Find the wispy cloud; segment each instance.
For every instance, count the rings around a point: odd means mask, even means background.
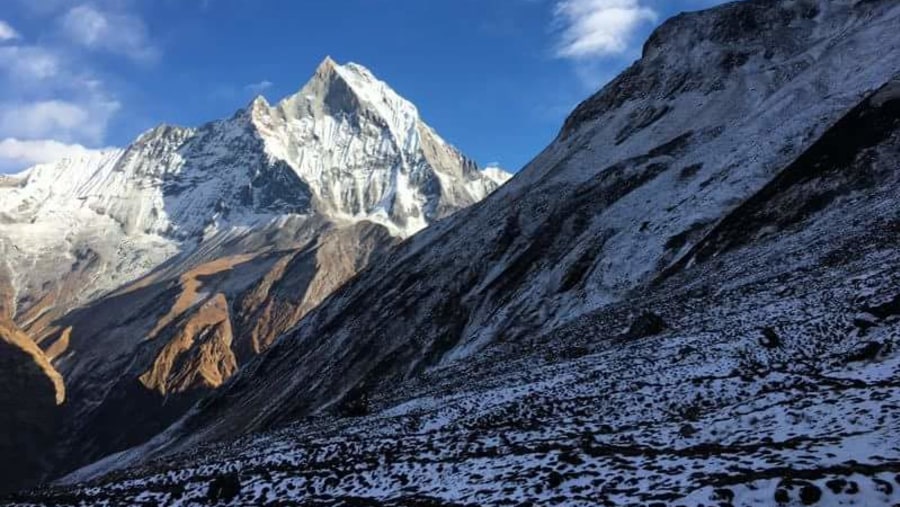
[[[256,83],[252,83],[245,86],[244,89],[250,93],[254,95],[260,95],[273,86],[272,82],[267,80],[263,80]]]
[[[659,19],[656,11],[637,0],[560,0],[555,7],[555,17],[560,26],[559,41],[556,48],[556,56],[561,58],[582,59],[619,55],[629,51],[637,30],[647,23],[654,23]]]
[[[0,42],[12,40],[19,38],[18,32],[10,25],[6,22],[0,19]]]
[[[0,104],[0,137],[35,139],[52,139],[69,142],[78,140],[94,144],[102,142],[110,119],[120,108],[119,102],[95,99],[79,102],[56,100]]]
[[[126,56],[136,61],[151,62],[159,58],[160,52],[158,48],[151,44],[146,26],[140,18],[127,13],[104,11],[91,5],[80,5],[69,10],[61,19],[61,26],[64,33],[70,40],[87,48]]]
[[[52,160],[59,157],[85,154],[92,147],[106,146],[109,126],[123,107],[107,78],[95,61],[95,53],[101,52],[120,55],[130,60],[144,64],[154,62],[160,55],[137,11],[129,10],[131,3],[115,0],[97,0],[90,2],[73,2],[66,0],[28,0],[25,4],[40,23],[34,25],[37,33],[14,29],[5,23],[0,24],[0,89],[0,172],[23,168],[27,165]]]
[[[0,72],[6,73],[8,77],[21,83],[44,80],[54,77],[59,73],[60,64],[58,56],[52,51],[36,46],[0,46]]]

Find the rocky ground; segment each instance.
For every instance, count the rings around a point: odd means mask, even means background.
[[[440,366],[400,384],[370,386],[326,413],[276,430],[166,458],[79,485],[37,490],[11,498],[15,505],[750,505],[892,505],[900,501],[900,277],[896,211],[887,208],[874,223],[863,224],[838,210],[798,232],[778,237],[778,249],[767,242],[722,254],[713,270],[702,267],[666,278],[639,299],[602,309],[562,329],[526,342],[498,342],[472,360]],[[853,206],[872,217],[884,202],[873,198]],[[838,227],[848,240],[841,245],[822,234],[822,227]]]
[[[52,485],[8,497],[14,505],[716,505],[895,505],[900,503],[900,244],[900,70],[899,5],[888,0],[748,0],[673,18],[653,32],[638,62],[575,110],[554,143],[493,195],[401,243],[342,286],[230,379],[151,440],[76,471]],[[132,427],[130,419],[107,427],[113,436]]]

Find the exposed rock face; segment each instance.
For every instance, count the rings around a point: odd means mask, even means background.
[[[56,427],[60,414],[60,406],[65,400],[66,395],[62,377],[53,367],[40,348],[13,323],[0,318],[0,408],[0,457],[0,473],[4,479],[0,483],[0,493],[5,493],[30,479],[48,466],[54,443]]]
[[[841,122],[856,106],[868,111],[892,87],[887,84],[900,70],[900,40],[892,28],[900,19],[900,7],[892,2],[757,2],[752,0],[677,18],[659,28],[641,60],[574,111],[557,140],[510,182],[486,200],[419,234],[342,288],[218,395],[208,401],[209,410],[191,418],[183,445],[268,427],[322,411],[356,386],[398,381],[462,360],[495,342],[525,342],[576,321],[581,316],[632,296],[642,288],[705,259],[694,255],[732,220],[752,217],[741,209],[796,180],[797,165],[806,167],[823,145],[835,146],[835,135],[855,147],[853,153],[826,157],[842,167],[868,149]],[[791,224],[766,216],[761,235],[783,230]],[[830,179],[835,198],[861,188]],[[754,229],[735,227],[734,236],[755,240]],[[718,64],[736,51],[747,54],[727,66]],[[766,202],[780,210],[797,197]],[[823,183],[809,180],[815,192],[828,192]],[[814,191],[802,185],[795,190],[807,198]],[[866,101],[872,90],[884,86],[886,90]],[[814,207],[798,213],[798,218],[815,211]],[[648,108],[665,113],[646,116]],[[871,142],[890,142],[880,135]]]
[[[668,327],[665,321],[658,315],[651,311],[644,311],[634,317],[629,327],[624,336],[630,339],[637,339],[656,335],[665,331]]]
[[[254,394],[263,393],[280,410],[307,405],[323,382],[338,381],[324,370],[306,384],[282,390],[289,375],[306,375],[286,363],[313,364],[318,351],[287,340],[303,330],[307,320],[244,369],[230,385],[198,405],[198,410],[145,445],[78,471],[56,488],[22,495],[21,503],[55,505],[77,499],[113,501],[200,502],[236,476],[244,486],[228,501],[232,505],[277,502],[396,505],[688,505],[895,505],[900,499],[900,413],[900,295],[900,201],[900,71],[892,81],[865,94],[772,175],[772,180],[729,211],[677,261],[621,300],[586,313],[561,326],[524,337],[492,340],[474,354],[408,375],[385,359],[364,379],[307,418],[302,410],[286,415],[287,425],[224,442],[198,443],[203,437],[250,419],[244,415],[267,406]],[[346,324],[358,337],[342,343],[328,367],[344,366],[343,355],[372,357],[391,338],[355,320],[320,329],[335,334]],[[629,336],[623,331],[649,308],[669,325],[663,333]],[[408,346],[391,351],[423,350],[425,328],[419,328]],[[309,315],[313,318],[343,297],[343,288]],[[371,276],[374,266],[350,283],[354,286]],[[778,336],[775,348],[760,341]],[[868,132],[861,144],[855,132]],[[359,339],[367,348],[351,347]]]
[[[425,227],[429,223],[482,199],[510,176],[501,172],[481,173],[473,162],[445,142],[419,118],[417,109],[359,64],[338,65],[326,58],[306,87],[272,107],[261,96],[231,118],[192,128],[163,125],[145,133],[126,149],[34,167],[0,188],[0,248],[10,272],[17,323],[39,340],[45,327],[68,310],[145,275],[168,260],[227,241],[248,228],[260,227],[286,215],[321,217],[332,223],[374,222],[387,227],[394,236],[405,237]]]
[[[223,293],[218,293],[188,316],[158,354],[150,369],[139,377],[139,382],[149,389],[155,390],[164,396],[169,392],[182,392],[195,388],[214,388],[219,386],[237,370],[237,361],[231,348],[233,337],[226,299]]]
[[[190,498],[201,498],[222,473],[238,474],[244,485],[232,503],[267,503],[271,494],[285,501],[411,503],[425,497],[437,503],[489,505],[509,503],[743,505],[847,499],[823,496],[838,477],[866,504],[893,505],[900,489],[885,487],[900,471],[897,443],[900,363],[896,297],[900,276],[900,107],[900,5],[890,0],[750,0],[675,18],[653,34],[640,61],[576,109],[555,141],[508,184],[489,198],[423,231],[390,251],[338,289],[195,409],[144,444],[68,475],[59,489],[26,495],[25,501],[53,503],[71,494],[129,502],[148,497],[163,503],[173,498],[161,488],[178,484]],[[650,308],[668,327],[629,335],[634,316]],[[269,273],[279,260],[260,256],[236,267]],[[760,328],[777,333],[778,347],[760,346]]]
[[[71,399],[62,409],[64,445],[59,446],[57,462],[63,469],[146,440],[181,415],[185,409],[233,375],[240,366],[268,348],[276,338],[288,330],[335,289],[368,264],[378,259],[398,241],[383,226],[365,222],[321,229],[310,243],[280,250],[223,256],[193,267],[168,268],[164,274],[147,276],[56,321],[56,332],[47,338],[47,354],[53,357],[71,390]],[[263,229],[254,233],[264,237],[273,232],[290,235],[293,228],[307,228],[306,221],[289,221],[274,229]],[[101,439],[88,438],[96,433],[99,426],[116,433]],[[135,410],[142,411],[141,421],[131,421]]]
[[[496,179],[481,173],[473,163],[445,142],[428,126],[420,120],[415,106],[402,98],[363,67],[352,63],[341,67],[327,58],[317,70],[313,78],[300,92],[271,108],[259,98],[251,105],[250,115],[262,134],[268,152],[274,157],[286,161],[303,180],[309,183],[316,207],[329,215],[359,218],[363,217],[406,235],[419,230],[432,221],[478,201],[498,186]],[[353,177],[366,173],[366,178]]]
[[[276,338],[296,324],[303,317],[336,289],[364,267],[382,255],[395,241],[384,228],[365,223],[361,223],[354,226],[326,231],[321,236],[318,247],[312,250],[300,250],[288,253],[279,260],[258,284],[239,298],[235,321],[240,328],[238,335],[244,338],[239,349],[247,358],[247,340],[249,336],[249,347],[254,355],[266,349]]]
[[[142,135],[126,149],[38,166],[3,181],[0,192],[0,314],[18,326],[46,364],[50,360],[65,380],[69,395],[56,416],[61,421],[56,444],[45,460],[43,477],[52,476],[146,440],[179,417],[193,403],[228,380],[248,360],[262,352],[335,289],[395,244],[431,223],[485,197],[510,176],[495,170],[485,174],[421,120],[415,107],[358,64],[339,65],[327,58],[304,89],[271,107],[261,96],[231,118],[192,128],[162,125]]]

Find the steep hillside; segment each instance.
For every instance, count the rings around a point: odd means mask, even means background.
[[[596,309],[622,301],[669,271],[724,219],[776,179],[844,115],[900,71],[900,38],[894,33],[900,10],[894,2],[784,2],[748,1],[677,17],[667,22],[651,36],[641,60],[575,110],[556,141],[491,198],[419,234],[353,280],[276,343],[270,351],[186,421],[175,448],[261,429],[327,410],[356,389],[383,382],[401,381],[436,367],[467,360],[488,345],[499,342],[521,342],[557,329]],[[745,55],[733,63],[735,52]]]
[[[59,407],[65,400],[66,394],[62,378],[35,344],[11,322],[0,316],[0,408],[0,427],[3,431],[0,435],[0,475],[7,484],[23,484],[48,466],[54,443],[54,438],[60,412]]]
[[[34,167],[0,188],[0,251],[10,272],[16,322],[32,335],[42,339],[50,322],[73,307],[82,304],[151,272],[165,262],[237,240],[249,230],[265,226],[288,214],[338,225],[365,221],[385,226],[393,236],[406,237],[431,222],[483,198],[504,181],[493,174],[485,174],[420,120],[416,108],[358,64],[341,66],[326,58],[302,90],[271,107],[261,96],[231,118],[192,128],[163,125],[145,133],[126,149]]]
[[[53,413],[58,422],[54,448],[43,457],[45,479],[141,442],[165,428],[211,389],[216,389],[351,276],[409,235],[485,197],[510,176],[500,171],[482,172],[420,119],[416,108],[362,66],[325,60],[302,90],[271,107],[261,96],[230,118],[194,128],[160,126],[142,135],[127,148],[39,166],[4,180],[0,194],[0,314],[32,341],[33,352],[62,376],[69,396]],[[26,396],[9,383],[4,396]],[[10,423],[0,430],[14,432],[22,425]]]
[[[795,505],[895,505],[900,498],[900,388],[900,249],[897,241],[900,222],[900,75],[850,108],[764,187],[726,215],[672,271],[619,301],[587,314],[553,331],[514,341],[494,341],[464,361],[454,361],[398,382],[388,378],[368,385],[328,411],[279,428],[148,460],[147,451],[187,430],[188,419],[148,445],[119,455],[70,476],[66,484],[100,476],[89,484],[64,486],[23,495],[20,501],[61,505],[96,502],[235,505],[300,502],[307,505]],[[107,472],[135,461],[141,466]]]
[[[23,504],[159,503],[172,505],[298,503],[316,505],[893,505],[900,501],[900,389],[900,279],[900,171],[900,5],[891,0],[746,0],[672,18],[653,33],[637,63],[575,109],[555,141],[510,182],[486,199],[411,237],[362,270],[178,421],[145,443],[74,472],[52,487],[12,498]]]

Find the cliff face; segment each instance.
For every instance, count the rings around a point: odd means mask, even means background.
[[[0,318],[0,408],[0,428],[5,429],[0,436],[0,455],[5,456],[0,462],[0,492],[7,493],[24,483],[47,467],[51,460],[57,426],[61,412],[60,405],[65,402],[66,396],[63,380],[37,345],[10,321]]]
[[[716,222],[670,241],[678,255],[656,266],[652,277],[611,301],[557,324],[502,334],[463,355],[444,341],[451,353],[437,358],[428,338],[435,329],[466,332],[458,317],[475,296],[452,297],[465,278],[440,279],[446,257],[416,277],[417,260],[460,235],[470,238],[479,207],[455,224],[419,235],[361,273],[193,411],[146,444],[81,469],[50,490],[22,495],[21,502],[53,505],[72,497],[121,501],[202,502],[228,483],[230,505],[288,502],[330,504],[547,505],[895,505],[899,499],[900,370],[900,68],[891,78],[867,90],[823,124],[784,165],[772,166],[768,180],[718,216]],[[609,210],[609,200],[622,195],[619,179],[646,164],[677,163],[698,140],[688,136],[645,159],[627,160],[589,179],[581,188],[607,191],[582,194],[574,210]],[[570,235],[566,205],[560,204],[548,220],[560,231],[531,251],[516,271],[527,280]],[[899,10],[890,3],[866,3],[859,9],[876,9],[858,34],[843,33],[856,55],[861,49],[859,34],[897,36],[878,20],[895,22]],[[602,258],[588,257],[568,290],[578,286]],[[415,330],[397,337],[416,311],[430,312]],[[408,297],[440,290],[446,306]],[[540,240],[507,231],[505,245]],[[367,304],[378,304],[387,317],[373,322]],[[337,304],[343,319],[321,320]],[[641,192],[640,177],[629,182],[630,192]],[[383,285],[368,285],[373,273],[381,273]],[[481,261],[503,270],[498,258]],[[419,242],[436,233],[440,243]],[[762,149],[759,158],[782,156]],[[323,402],[322,393],[342,392]],[[727,178],[706,185],[729,185]]]
[[[146,132],[126,148],[34,167],[0,185],[0,250],[8,270],[15,321],[39,341],[52,321],[75,307],[91,301],[141,277],[179,257],[199,254],[254,229],[273,225],[288,216],[307,218],[310,229],[367,222],[385,226],[393,237],[405,238],[433,222],[486,197],[510,176],[504,172],[485,173],[424,123],[415,107],[359,64],[339,65],[326,58],[303,89],[272,106],[260,96],[232,117],[192,128],[163,125]]]
[[[53,504],[71,498],[197,503],[230,484],[232,504],[262,504],[272,501],[406,504],[421,501],[452,504],[707,505],[836,504],[894,505],[898,500],[900,405],[900,248],[900,149],[900,5],[890,0],[751,0],[677,17],[654,32],[640,61],[576,109],[554,142],[510,182],[489,196],[390,249],[359,255],[415,217],[376,206],[371,220],[349,232],[335,223],[311,236],[307,217],[283,218],[275,228],[221,237],[110,296],[117,311],[71,314],[69,349],[95,352],[56,356],[56,368],[78,382],[67,390],[73,411],[66,434],[87,436],[67,449],[79,457],[145,442],[76,471],[51,490],[23,494],[22,502]],[[397,146],[424,145],[401,108],[389,116],[357,90],[365,73],[322,66],[312,84],[327,98],[253,107],[271,117],[340,118],[349,110],[366,111],[344,127],[293,131],[339,141],[345,128],[382,128],[391,143],[361,143],[359,153],[388,153]],[[381,191],[331,185],[324,177],[310,202],[350,202],[352,214],[377,202]],[[317,301],[324,259],[338,275],[368,261],[368,265],[306,313],[303,300]],[[202,382],[222,376],[230,360],[221,351],[226,308],[239,371],[209,395]],[[125,424],[129,413],[152,410],[151,425]],[[410,171],[406,184],[431,189],[427,173]],[[301,163],[286,149],[282,159],[306,169],[320,167],[315,160]],[[120,379],[96,406],[97,389],[111,378]]]
[[[397,381],[470,358],[498,342],[526,342],[576,321],[581,316],[632,297],[659,279],[693,263],[686,256],[725,219],[769,185],[865,97],[899,73],[900,39],[892,32],[900,11],[892,2],[793,2],[749,1],[682,16],[665,23],[649,41],[642,59],[575,110],[556,140],[510,182],[486,200],[417,235],[342,288],[209,402],[209,413],[193,414],[184,445],[260,429],[326,410],[360,386]]]
[[[262,352],[335,289],[408,235],[485,197],[509,177],[501,172],[484,173],[421,120],[417,109],[364,67],[325,60],[302,90],[272,106],[259,97],[232,117],[192,128],[163,125],[146,132],[126,148],[35,167],[0,184],[0,314],[28,336],[31,347],[63,377],[69,395],[58,411],[57,441],[34,480],[51,477],[146,440],[182,415],[188,407],[234,375],[243,364]],[[11,419],[0,431],[15,431],[20,427]]]

